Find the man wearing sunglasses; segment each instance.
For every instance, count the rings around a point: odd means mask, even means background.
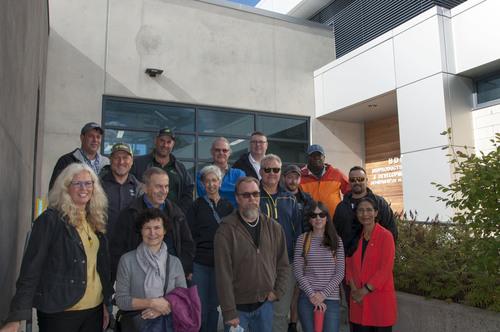
[[[234,191],[234,187],[237,179],[246,175],[242,170],[234,168],[229,168],[228,164],[228,160],[231,155],[232,151],[228,140],[224,137],[220,137],[215,139],[210,150],[210,153],[213,158],[213,164],[221,169],[222,181],[219,191],[220,196],[229,200],[236,206],[236,203]],[[200,170],[197,174],[197,192],[199,197],[205,196],[206,192],[201,183]]]
[[[338,204],[342,199],[340,193],[344,195],[350,190],[349,183],[346,176],[338,169],[329,164],[325,163],[325,153],[323,147],[317,144],[312,144],[307,151],[307,164],[301,170],[301,176],[300,188],[311,195],[315,201],[323,201],[327,207],[331,215],[333,215]]]
[[[357,221],[355,212],[357,204],[362,197],[369,197],[377,202],[378,208],[378,214],[376,218],[377,222],[392,233],[395,241],[398,235],[393,212],[386,200],[382,197],[373,193],[367,186],[367,180],[366,171],[361,166],[353,166],[349,172],[349,180],[351,191],[344,195],[342,202],[338,204],[332,219],[336,229],[343,242],[346,256],[352,256],[355,250],[353,244],[358,242],[360,238],[363,226]],[[347,299],[350,298],[350,287],[344,280],[342,283]],[[346,304],[350,304],[349,299]]]
[[[258,179],[251,177],[243,177],[238,179],[235,185],[235,192],[238,208],[222,219],[214,240],[214,250],[217,292],[224,319],[226,332],[232,327],[241,326],[246,332],[248,327],[251,331],[272,332],[273,302],[282,297],[288,281],[289,273],[289,264],[284,231],[280,225],[260,211],[259,206],[260,193]]]
[[[279,185],[282,163],[280,158],[276,155],[272,154],[268,154],[262,159],[260,171],[261,178],[260,187],[261,192],[260,205],[261,211],[267,216],[277,221],[283,228],[287,245],[288,256],[290,265],[293,261],[294,249],[294,245],[298,237],[302,232],[302,216],[294,195]],[[293,274],[292,267],[289,272],[289,281],[285,293],[282,298],[274,303],[274,311],[273,332],[286,332],[288,328],[288,321],[287,316],[292,298],[296,281]]]

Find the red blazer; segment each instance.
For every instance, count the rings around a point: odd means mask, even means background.
[[[373,292],[366,295],[363,299],[363,306],[354,303],[352,298],[350,298],[350,321],[356,324],[360,324],[366,326],[391,326],[395,324],[397,316],[397,308],[393,274],[392,275],[395,255],[395,249],[394,240],[392,234],[377,223],[376,223],[364,255],[363,264],[362,261],[362,244],[363,238],[359,239],[358,247],[355,253],[350,257],[346,257],[346,281],[353,279],[358,289],[368,283],[374,287]]]

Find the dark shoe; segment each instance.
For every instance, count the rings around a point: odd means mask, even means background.
[[[297,332],[296,323],[289,323],[288,330],[288,332]]]

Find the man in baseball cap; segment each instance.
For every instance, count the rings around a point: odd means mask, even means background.
[[[329,209],[330,215],[334,215],[337,204],[342,200],[340,193],[345,194],[350,191],[350,187],[347,177],[338,169],[334,168],[329,164],[325,163],[325,152],[322,146],[318,144],[312,144],[307,151],[307,164],[301,170],[301,177],[300,188],[311,195],[315,201],[323,201]]]
[[[193,200],[193,194],[194,184],[187,171],[183,163],[176,159],[172,152],[173,148],[175,144],[176,136],[174,132],[171,128],[161,128],[158,132],[154,140],[155,149],[152,153],[134,158],[134,163],[130,172],[140,181],[142,181],[143,174],[148,169],[154,166],[162,169],[167,172],[169,179],[169,192],[167,198],[179,206],[184,213],[186,213]]]
[[[115,224],[120,211],[129,205],[136,198],[143,194],[141,186],[141,182],[136,179],[134,175],[130,174],[130,170],[133,164],[133,153],[131,148],[127,143],[119,142],[112,146],[109,159],[110,163],[109,172],[102,171],[100,175],[102,181],[102,185],[106,193],[109,202],[108,207],[108,214],[107,231],[106,236],[108,240],[112,237]]]
[[[100,125],[95,122],[89,122],[82,127],[80,136],[81,146],[73,151],[60,157],[53,170],[49,185],[49,190],[50,190],[59,174],[70,164],[80,162],[85,163],[91,167],[97,175],[104,167],[109,165],[109,161],[108,158],[98,153],[101,144],[102,136],[104,132]]]

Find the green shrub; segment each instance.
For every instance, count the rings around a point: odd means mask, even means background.
[[[459,303],[489,310],[500,313],[500,281],[497,274],[491,274],[485,271],[478,271],[471,268],[473,266],[468,244],[473,239],[469,233],[468,226],[443,224],[436,222],[424,223],[397,218],[399,236],[396,249],[396,257],[394,267],[394,274],[396,290],[455,303]]]

